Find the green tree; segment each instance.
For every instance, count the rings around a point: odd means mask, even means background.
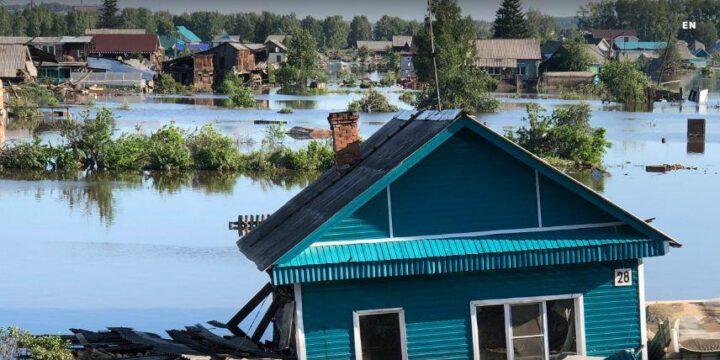
[[[375,23],[373,31],[375,40],[392,40],[392,35],[411,35],[413,34],[408,32],[408,22],[398,17],[384,15]],[[423,27],[419,26],[418,31]]]
[[[13,33],[13,26],[12,14],[7,10],[5,6],[0,6],[0,36],[11,36]]]
[[[431,12],[434,16],[433,24],[436,46],[436,58],[439,89],[443,108],[462,108],[472,113],[489,112],[495,111],[499,105],[498,101],[488,96],[487,91],[495,87],[497,83],[486,72],[478,69],[476,65],[477,55],[473,45],[475,38],[474,23],[470,17],[463,17],[460,8],[455,0],[436,0],[431,3]],[[435,75],[429,30],[430,19],[427,18],[425,27],[416,38],[417,52],[413,59],[416,72],[420,81],[429,85],[428,89],[419,94],[416,105],[420,109],[436,108],[437,104],[437,88],[435,82]]]
[[[66,15],[67,29],[69,35],[75,36],[79,36],[84,34],[85,29],[95,28],[97,24],[98,19],[96,14],[89,12],[80,11],[76,11],[72,10]]]
[[[281,84],[285,91],[292,89],[305,91],[308,84],[309,79],[322,77],[318,64],[317,45],[313,37],[305,29],[298,29],[287,42],[287,60],[276,73],[276,80]]]
[[[661,71],[663,75],[673,74],[681,68],[683,60],[679,50],[679,46],[685,46],[678,43],[677,39],[671,39],[666,47],[657,51],[659,58],[663,64]]]
[[[156,25],[158,35],[171,36],[175,36],[177,32],[173,19],[172,14],[166,11],[159,11],[154,14],[154,21]]]
[[[84,168],[92,170],[104,168],[102,156],[112,140],[112,135],[115,130],[115,116],[108,108],[100,108],[93,118],[88,110],[85,110],[82,115],[83,120],[79,122],[64,123],[60,133],[67,143],[73,150],[76,155],[78,160],[84,164]]]
[[[315,18],[311,16],[307,16],[301,20],[301,27],[309,33],[313,38],[316,42],[317,46],[322,47],[324,43],[324,34],[323,25],[322,21]]]
[[[542,42],[545,41],[555,39],[557,34],[557,25],[555,17],[545,14],[536,9],[530,9],[526,12],[528,28],[529,29],[531,36]]]
[[[543,115],[544,109],[537,104],[527,104],[528,117],[523,119],[530,126],[522,126],[515,131],[506,133],[507,137],[529,151],[541,157],[552,160],[558,159],[595,165],[599,165],[606,150],[611,145],[605,138],[605,128],[592,128],[590,124],[591,113],[589,103],[576,104],[557,107],[550,116]]]
[[[330,16],[323,21],[324,39],[325,40],[324,47],[328,49],[342,49],[348,47],[348,37],[350,33],[350,27],[341,16]]]
[[[99,25],[104,28],[114,28],[117,26],[118,22],[117,14],[119,10],[117,3],[117,0],[104,0],[100,13]]]
[[[708,21],[702,21],[697,24],[697,28],[694,32],[694,38],[701,42],[709,47],[713,45],[718,39],[718,32],[715,23]],[[720,6],[720,3],[717,5]]]
[[[372,27],[367,17],[363,15],[353,17],[350,26],[350,31],[347,42],[350,47],[356,46],[357,41],[362,40],[371,40],[372,36]]]
[[[526,38],[530,37],[530,33],[528,29],[527,22],[522,11],[520,0],[503,0],[501,5],[496,14],[496,18],[493,26],[494,32],[493,38]]]
[[[646,100],[645,90],[649,83],[647,76],[641,71],[637,67],[635,63],[627,61],[610,60],[604,65],[600,72],[600,78],[615,101],[628,104],[641,103]]]
[[[573,38],[564,42],[558,51],[548,62],[548,70],[555,71],[587,71],[592,61],[587,49],[587,44],[579,38]]]
[[[255,27],[258,21],[258,16],[254,13],[242,13],[234,15],[230,21],[228,32],[239,35],[242,40],[251,41],[255,39]]]

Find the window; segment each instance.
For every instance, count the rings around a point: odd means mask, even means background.
[[[527,68],[524,66],[518,66],[517,69],[517,74],[520,75],[526,75],[527,71]]]
[[[276,61],[277,63],[281,63],[282,61],[282,55],[276,55]]]
[[[584,343],[581,329],[581,315],[576,313],[582,308],[582,296],[569,296],[481,301],[471,302],[473,331],[475,360],[554,360],[561,359],[569,355],[582,354]]]
[[[402,309],[383,309],[379,310],[358,311],[354,312],[354,325],[355,347],[356,360],[403,360],[407,359],[405,335],[405,328],[404,313]]]

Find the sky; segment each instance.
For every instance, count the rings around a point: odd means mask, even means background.
[[[371,21],[375,21],[385,14],[410,19],[422,19],[426,8],[427,0],[233,0],[118,0],[119,7],[145,7],[155,10],[167,10],[173,13],[190,12],[204,10],[215,10],[225,13],[267,11],[286,14],[294,12],[301,18],[310,15],[317,17],[324,17],[332,15],[341,15],[348,19],[355,15],[366,15]],[[535,8],[554,16],[575,16],[580,5],[586,5],[590,0],[524,0],[524,9]],[[477,19],[493,20],[501,0],[458,0],[464,14],[468,14]],[[73,5],[78,4],[101,4],[102,0],[35,0],[36,5],[43,2],[56,2]],[[0,0],[7,5],[18,4],[28,4],[31,0]]]

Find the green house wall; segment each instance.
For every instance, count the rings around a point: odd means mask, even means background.
[[[511,271],[478,272],[453,275],[404,277],[401,281],[394,279],[331,282],[301,285],[302,309],[307,359],[354,359],[353,328],[353,311],[401,307],[405,311],[408,359],[472,359],[472,347],[470,313],[470,302],[478,300],[582,293],[584,302],[585,333],[587,354],[591,356],[607,356],[619,350],[640,347],[640,315],[638,289],[637,260],[567,267],[549,267]],[[613,287],[613,268],[633,268],[633,286]]]

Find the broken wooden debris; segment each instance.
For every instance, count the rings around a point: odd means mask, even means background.
[[[681,170],[696,170],[699,168],[692,166],[687,166],[680,164],[659,164],[657,165],[646,165],[645,168],[646,172],[662,172],[662,173],[670,171]]]
[[[257,125],[261,125],[280,124],[287,124],[287,121],[283,120],[266,120],[261,119],[257,120],[254,120],[253,123]]]
[[[237,230],[240,237],[248,233],[257,227],[263,221],[267,219],[271,215],[267,214],[261,214],[259,215],[238,215],[237,221],[233,221],[229,222],[228,226],[229,230]]]

